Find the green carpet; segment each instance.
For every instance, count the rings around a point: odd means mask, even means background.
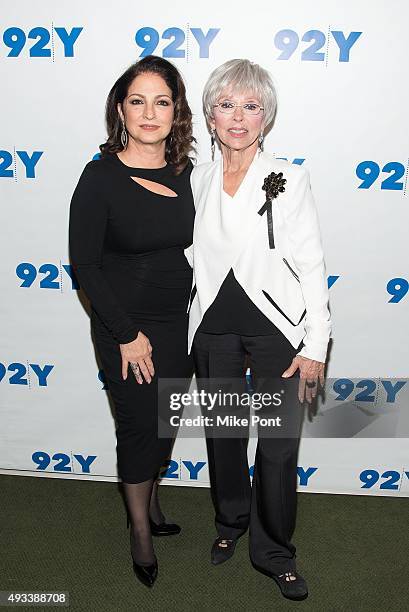
[[[160,490],[162,505],[167,517],[181,523],[183,530],[180,536],[154,539],[159,564],[159,577],[152,590],[141,585],[133,575],[128,546],[125,514],[117,484],[96,482],[12,476],[0,476],[1,547],[0,590],[70,591],[70,610],[91,612],[116,611],[233,611],[260,612],[299,609],[316,612],[407,611],[409,607],[408,556],[408,500],[382,497],[299,494],[298,521],[294,541],[298,549],[298,568],[308,581],[311,596],[303,602],[289,602],[282,598],[275,583],[252,568],[249,561],[246,536],[240,540],[233,558],[217,568],[210,564],[209,550],[215,535],[209,489],[162,486]]]

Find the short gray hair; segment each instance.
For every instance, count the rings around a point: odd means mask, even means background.
[[[264,110],[264,126],[266,127],[275,120],[277,108],[277,96],[274,84],[269,72],[257,64],[245,59],[234,59],[226,62],[213,71],[205,85],[203,95],[203,109],[207,123],[213,116],[213,108],[222,92],[227,90],[236,93],[240,93],[246,91],[251,91],[259,98]]]

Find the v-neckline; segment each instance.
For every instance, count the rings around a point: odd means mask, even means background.
[[[232,201],[236,200],[238,195],[242,190],[243,185],[247,182],[249,175],[251,175],[254,167],[260,153],[256,152],[243,178],[233,196],[224,190],[224,162],[222,157],[221,160],[221,188],[222,194],[226,195]]]

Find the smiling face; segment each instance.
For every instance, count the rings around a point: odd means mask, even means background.
[[[118,111],[125,124],[130,138],[140,144],[156,144],[164,141],[171,130],[174,116],[174,104],[172,100],[172,92],[162,77],[154,73],[144,73],[139,75],[134,79],[129,87],[127,95],[122,104],[118,104]]]
[[[223,113],[220,109],[220,105],[213,109],[213,117],[209,122],[211,128],[216,130],[217,135],[222,144],[224,144],[231,149],[239,151],[248,147],[254,142],[257,148],[257,140],[264,126],[263,121],[264,118],[262,109],[257,115],[246,114],[241,106],[236,106],[231,114]],[[224,103],[230,102],[239,105],[251,104],[252,103],[262,106],[261,101],[251,92],[245,92],[241,94],[236,94],[226,91],[219,96],[216,102],[228,106]]]

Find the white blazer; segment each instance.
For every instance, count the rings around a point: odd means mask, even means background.
[[[325,363],[328,341],[331,333],[327,281],[317,212],[311,192],[308,171],[300,166],[276,159],[267,153],[257,153],[238,191],[231,202],[232,206],[221,206],[223,183],[223,159],[195,166],[190,177],[195,204],[196,213],[192,245],[184,252],[194,271],[194,277],[190,303],[188,347],[190,353],[195,333],[205,313],[216,297],[221,286],[231,267],[237,280],[252,301],[281,331],[294,347],[298,347],[302,339],[304,346],[298,354]],[[282,173],[286,180],[285,191],[272,200],[274,247],[270,249],[267,214],[258,214],[266,200],[266,193],[262,189],[264,180],[271,172]]]

